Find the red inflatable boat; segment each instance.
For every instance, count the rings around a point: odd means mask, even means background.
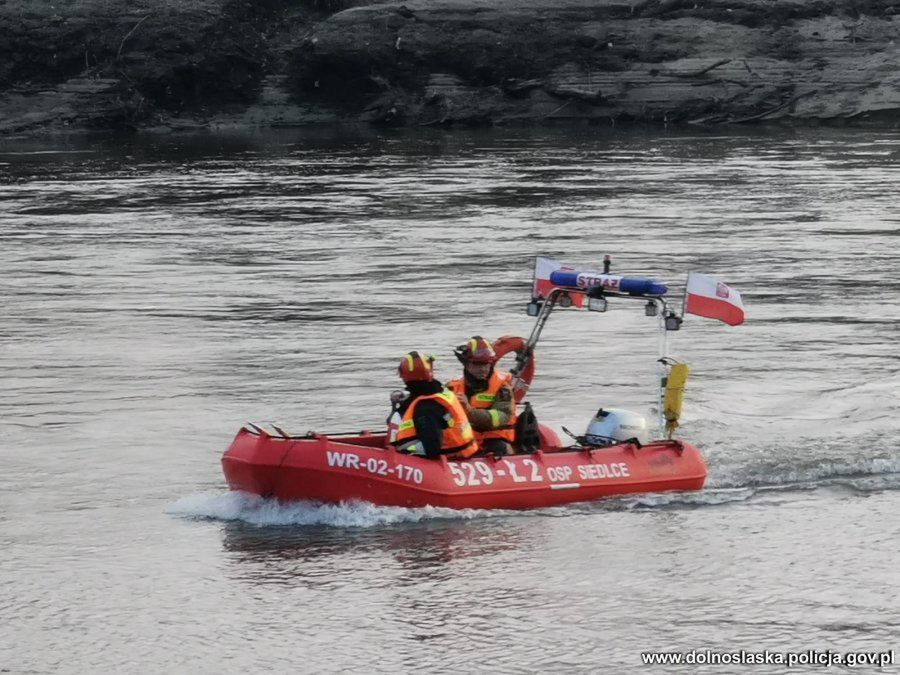
[[[516,446],[531,451],[499,458],[478,457],[465,460],[431,459],[398,453],[387,442],[386,433],[289,435],[274,425],[269,429],[250,423],[240,430],[221,460],[229,487],[284,501],[306,500],[335,503],[358,500],[386,506],[497,509],[538,508],[632,493],[701,489],[707,474],[704,459],[695,447],[678,440],[647,440],[647,422],[642,416],[624,410],[600,409],[583,436],[573,437],[575,443],[565,448],[554,430],[534,422],[521,442],[517,429]],[[527,313],[538,320],[528,340],[506,336],[493,345],[498,353],[517,352],[513,386],[516,401],[522,402],[535,371],[534,348],[553,308],[584,307],[590,311],[605,312],[609,298],[636,299],[643,303],[646,316],[658,318],[661,345],[656,360],[660,369],[658,406],[659,434],[671,437],[677,427],[688,368],[667,356],[666,333],[680,328],[682,320],[665,301],[666,286],[653,280],[608,275],[608,260],[603,273],[578,272],[546,258],[537,258],[532,300]]]
[[[428,505],[458,509],[522,509],[544,507],[630,493],[701,489],[706,477],[706,466],[697,448],[679,441],[657,441],[640,447],[632,443],[600,448],[562,449],[554,431],[541,426],[542,443],[550,444],[536,453],[498,458],[477,458],[466,460],[433,460],[401,454],[384,447],[385,436],[366,434],[331,438],[323,435],[296,437],[271,435],[261,428],[241,430],[221,460],[229,487],[284,501],[309,500],[331,503],[359,500],[387,506],[420,507]]]

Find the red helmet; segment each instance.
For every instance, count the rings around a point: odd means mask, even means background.
[[[465,344],[458,347],[455,352],[460,361],[464,364],[470,363],[493,364],[497,361],[497,356],[490,342],[481,336],[474,336]]]
[[[424,356],[416,351],[412,351],[405,356],[401,361],[398,368],[398,372],[402,380],[406,383],[414,381],[430,381],[434,380],[433,365],[434,358],[430,356]]]

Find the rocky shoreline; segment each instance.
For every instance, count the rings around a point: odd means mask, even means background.
[[[380,4],[318,0],[208,0],[128,3],[127,10],[110,0],[0,1],[0,135],[27,135],[71,129],[121,129],[273,127],[342,122],[421,126],[458,125],[543,124],[555,122],[693,124],[781,122],[900,126],[900,0],[647,0],[621,1],[555,0],[418,0]]]

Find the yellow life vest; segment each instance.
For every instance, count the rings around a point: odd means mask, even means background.
[[[471,426],[464,410],[454,395],[448,388],[439,393],[419,397],[412,402],[405,412],[399,426],[397,436],[393,444],[398,447],[417,440],[417,432],[415,428],[415,410],[422,401],[429,400],[435,400],[447,410],[443,417],[448,426],[443,431],[441,453],[456,458],[466,458],[476,453],[478,449]]]

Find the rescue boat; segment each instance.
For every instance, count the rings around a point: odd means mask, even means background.
[[[262,427],[241,429],[221,461],[230,488],[285,501],[308,500],[331,503],[359,500],[387,506],[419,507],[432,506],[459,509],[526,509],[552,506],[625,494],[700,489],[706,478],[706,464],[697,448],[677,440],[662,440],[643,445],[633,442],[601,447],[564,448],[553,430],[541,425],[541,438],[547,445],[533,453],[499,457],[478,457],[466,460],[429,459],[404,455],[386,447],[386,435],[364,433],[353,436],[331,436],[316,434],[301,438],[270,433]]]
[[[431,459],[399,453],[393,449],[387,432],[289,434],[278,426],[248,423],[242,427],[221,459],[229,488],[287,502],[305,500],[328,503],[363,501],[386,506],[418,507],[431,506],[458,509],[533,509],[627,494],[702,489],[707,473],[705,461],[697,447],[673,437],[681,411],[687,366],[667,357],[666,333],[680,328],[682,319],[666,303],[667,286],[653,280],[610,275],[608,261],[603,273],[579,272],[548,259],[538,257],[529,315],[538,319],[528,339],[505,336],[494,344],[499,353],[516,352],[514,391],[517,402],[526,406],[516,437],[520,454],[498,457],[477,457],[464,460]],[[535,372],[535,347],[550,314],[556,308],[582,307],[603,313],[610,299],[643,300],[646,315],[658,317],[660,330],[659,429],[659,439],[649,441],[647,420],[638,414],[613,408],[599,410],[581,437],[570,433],[573,442],[564,444],[553,429],[536,421],[524,399]]]

